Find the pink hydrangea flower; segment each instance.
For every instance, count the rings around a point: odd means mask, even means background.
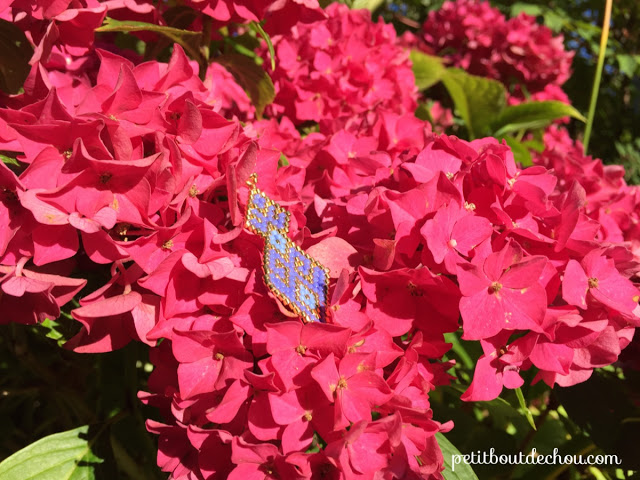
[[[66,345],[78,352],[104,352],[137,340],[149,345],[154,371],[139,399],[159,410],[165,423],[148,421],[148,429],[159,436],[158,465],[175,478],[312,478],[323,472],[338,478],[440,478],[444,462],[434,434],[453,427],[434,420],[429,398],[433,390],[452,381],[446,333],[461,331],[465,339],[481,341],[483,352],[463,401],[492,400],[504,389],[523,386],[525,370],[538,368],[536,381],[567,386],[586,380],[594,369],[613,363],[631,342],[639,317],[637,285],[639,190],[624,183],[622,170],[582,155],[564,131],[552,126],[545,134],[545,151],[535,155],[536,166],[521,170],[508,146],[493,139],[465,140],[435,133],[430,125],[414,117],[416,90],[405,44],[416,46],[416,39],[398,40],[392,26],[370,21],[369,14],[336,4],[319,14],[315,0],[267,2],[192,1],[219,22],[265,20],[277,48],[277,68],[272,74],[278,95],[265,120],[254,122],[248,99],[226,72],[212,66],[202,83],[195,63],[176,45],[168,64],[94,49],[91,36],[78,19],[95,24],[107,10],[116,18],[161,22],[158,10],[147,3],[121,2],[13,2],[9,13],[28,32],[37,52],[23,94],[4,98],[0,114],[0,149],[17,152],[18,169],[0,166],[0,303],[8,321],[35,323],[52,317],[86,285],[82,272],[96,268],[106,273],[102,288],[81,294],[80,306],[71,312],[80,330]],[[516,80],[514,103],[527,91],[539,98],[558,98],[571,61],[557,38],[525,16],[508,21],[485,3],[467,1],[449,2],[426,22],[425,38],[436,52],[452,46],[451,62],[506,83]],[[305,324],[269,293],[262,275],[263,242],[243,228],[249,175],[256,171],[261,189],[291,213],[290,239],[329,268],[327,324]],[[320,131],[297,131],[307,121],[319,123]],[[70,42],[69,30],[77,27],[81,34]]]
[[[527,95],[537,96],[537,100],[558,99],[566,101],[566,96],[558,89],[569,77],[573,52],[565,51],[562,36],[554,36],[549,28],[537,23],[535,17],[522,13],[518,16],[507,20],[499,10],[482,0],[457,0],[445,2],[440,9],[431,11],[422,28],[423,39],[427,47],[444,56],[454,65],[462,68],[472,74],[492,78],[500,81],[508,87],[515,86],[514,102],[526,98],[522,88],[526,88]],[[558,93],[551,94],[550,86]]]
[[[369,12],[350,10],[345,6],[333,3],[326,10],[328,19],[308,24],[299,24],[288,33],[273,38],[277,56],[276,69],[271,75],[276,86],[277,95],[273,105],[269,109],[270,114],[283,113],[297,124],[311,119],[331,130],[330,124],[341,125],[380,107],[400,113],[411,112],[416,108],[416,92],[407,50],[394,46],[395,32],[391,25],[370,22]]]

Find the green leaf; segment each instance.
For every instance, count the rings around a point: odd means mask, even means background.
[[[161,34],[179,43],[178,40],[200,36],[200,32],[185,30],[167,26],[163,26],[144,22],[134,21],[120,21],[106,16],[104,24],[96,29],[97,32],[124,32],[149,31]]]
[[[39,325],[45,332],[46,337],[50,338],[57,341],[59,345],[62,345],[66,339],[65,340],[64,335],[61,331],[61,325],[54,320],[47,318]]]
[[[21,29],[12,23],[0,18],[0,90],[9,94],[15,94],[19,92],[31,69],[29,61],[33,54],[33,49],[30,43]]]
[[[19,168],[20,164],[17,160],[17,159],[0,154],[0,158],[4,164],[9,165],[18,166]]]
[[[515,391],[520,407],[528,421],[533,430],[537,430],[533,416],[527,405],[523,394],[521,388],[517,387]]]
[[[460,69],[454,68],[448,68],[442,78],[442,81],[449,93],[455,105],[457,112],[464,121],[472,140],[489,132],[490,126],[495,120],[503,109],[506,102],[506,91],[502,83],[488,78],[471,75]]]
[[[452,349],[455,354],[459,357],[465,367],[470,370],[474,368],[475,362],[471,358],[458,336],[457,331],[452,333],[445,333],[444,335],[445,341],[452,344]]]
[[[302,138],[304,138],[309,135],[313,133],[318,133],[319,131],[319,127],[318,123],[311,121],[307,121],[300,125],[298,128],[300,131]]]
[[[47,436],[18,451],[0,463],[0,479],[5,480],[93,480],[95,476],[95,468],[104,461],[94,454],[91,447],[100,432],[90,438],[88,424],[75,429]]]
[[[559,101],[540,101],[528,102],[517,105],[506,107],[494,121],[492,127],[494,134],[498,138],[508,133],[523,130],[527,130],[539,128],[546,126],[557,119],[569,116],[584,122],[586,120],[584,116],[572,106]]]
[[[507,144],[511,149],[514,155],[514,160],[519,163],[524,167],[531,166],[533,163],[531,154],[528,148],[521,142],[511,137],[503,137]]]
[[[126,32],[147,31],[157,33],[162,35],[174,42],[180,44],[189,55],[198,62],[201,68],[206,65],[206,60],[199,49],[201,33],[193,31],[166,26],[157,25],[149,23],[136,21],[121,21],[106,17],[103,25],[95,30],[98,32]]]
[[[541,153],[545,150],[545,146],[543,142],[536,140],[528,140],[520,143],[530,150],[533,150],[539,153]]]
[[[431,115],[429,105],[426,103],[419,103],[418,106],[415,111],[414,114],[417,118],[422,120],[427,121],[432,124],[434,123],[433,119]]]
[[[282,153],[281,152],[280,157],[278,163],[278,168],[279,168],[290,165],[289,164],[289,162],[286,156]]]
[[[566,14],[562,15],[562,14],[558,12],[562,12],[561,10],[557,10],[546,9],[544,16],[544,24],[548,27],[555,32],[559,32],[568,22]]]
[[[317,432],[313,432],[313,438],[312,443],[309,447],[305,452],[306,453],[316,453],[323,449],[327,446],[326,442],[321,438]]]
[[[439,82],[446,73],[446,69],[443,64],[441,58],[425,54],[417,50],[412,50],[410,53],[410,58],[412,62],[412,67],[416,82],[417,87],[421,90],[424,90]]]
[[[630,78],[633,77],[638,67],[639,63],[640,56],[636,55],[621,54],[616,56],[617,61],[620,69],[620,72]]]
[[[246,34],[242,36],[237,37],[233,37],[224,36],[223,39],[224,44],[230,47],[237,53],[247,56],[253,59],[257,64],[261,66],[264,62],[263,58],[259,56],[254,50],[258,46],[252,45],[247,45],[247,39],[256,39]],[[229,48],[224,51],[229,53]]]
[[[514,17],[519,15],[521,13],[525,13],[532,16],[538,16],[543,13],[543,9],[540,5],[536,5],[528,3],[521,2],[517,2],[511,6],[510,12],[510,16]]]
[[[383,4],[385,0],[354,0],[351,4],[351,9],[367,9],[373,12]]]
[[[275,89],[271,79],[265,70],[258,65],[250,58],[243,55],[232,53],[228,53],[215,58],[215,61],[221,64],[233,75],[236,80],[243,88],[252,101],[256,109],[257,118],[261,118],[265,107],[271,103],[275,97]]]
[[[462,461],[462,454],[442,433],[436,433],[436,438],[443,454],[445,470],[442,473],[446,480],[478,480],[478,478],[469,464]]]

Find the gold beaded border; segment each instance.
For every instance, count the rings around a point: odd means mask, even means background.
[[[313,285],[313,271],[316,266],[323,272],[324,278],[323,295],[325,299],[325,303],[324,307],[326,316],[328,293],[329,273],[329,269],[324,266],[305,252],[288,237],[289,224],[290,218],[290,212],[286,210],[276,202],[266,196],[266,194],[257,188],[257,174],[253,173],[247,182],[250,189],[245,225],[248,230],[264,238],[266,244],[269,232],[273,230],[280,230],[268,224],[266,234],[253,227],[250,222],[257,217],[250,212],[255,208],[258,209],[252,201],[253,196],[257,194],[264,198],[267,206],[272,206],[276,207],[277,211],[286,213],[286,220],[285,227],[280,231],[286,240],[288,250],[292,247],[302,256],[309,260],[310,264],[310,271],[311,281],[307,276],[306,280]],[[272,272],[268,266],[269,257],[268,250],[264,249],[262,266],[264,282],[270,290],[283,304],[306,322],[312,322],[317,320],[303,311],[284,294],[269,280],[269,276]],[[315,313],[320,322],[325,321],[322,314],[322,308],[318,294],[310,290],[316,301],[317,307],[309,310]],[[297,284],[295,290],[295,294],[299,296],[299,288]]]

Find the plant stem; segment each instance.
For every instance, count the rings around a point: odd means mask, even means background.
[[[212,29],[212,18],[208,15],[203,15],[202,18],[203,29],[202,33],[200,49],[202,56],[203,54],[204,59],[208,61],[210,57],[210,48]]]
[[[613,0],[606,0],[603,24],[598,58],[595,76],[591,96],[587,123],[585,131],[583,146],[583,151],[585,155],[587,154],[595,114],[595,110],[601,79],[609,32],[612,7]]]

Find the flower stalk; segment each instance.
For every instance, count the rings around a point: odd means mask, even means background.
[[[587,122],[585,132],[583,146],[585,156],[587,153],[593,125],[597,100],[601,79],[609,33],[612,7],[612,0],[606,0],[603,24],[596,70],[591,96]]]

